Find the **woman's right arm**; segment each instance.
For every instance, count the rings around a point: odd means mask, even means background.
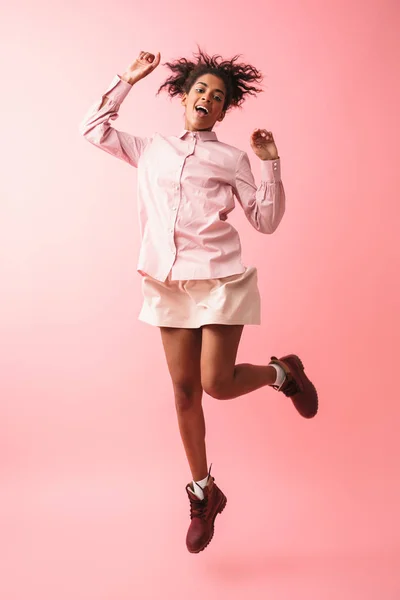
[[[154,70],[160,61],[160,55],[155,56],[149,53],[141,52],[138,58],[128,68],[122,76],[116,75],[101,98],[101,102],[97,102],[90,107],[79,127],[79,131],[90,143],[137,168],[140,157],[149,140],[148,138],[141,138],[118,130],[112,127],[110,122],[118,118],[118,112],[122,102],[131,90],[134,84]]]

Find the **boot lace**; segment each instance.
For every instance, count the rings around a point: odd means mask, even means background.
[[[291,397],[298,393],[299,393],[300,390],[298,386],[294,380],[288,380],[284,382],[282,387],[280,389],[278,385],[273,385],[272,387],[284,393],[287,397]]]
[[[293,377],[288,373],[285,380],[281,386],[276,385],[272,385],[273,388],[284,393],[287,397],[291,397],[300,392],[301,391],[298,385]],[[275,364],[280,364],[274,355],[273,359],[270,364],[277,363]]]
[[[203,500],[192,496],[187,489],[187,491],[190,503],[190,518],[192,519],[195,517],[202,519],[206,518],[208,502],[208,494],[205,495]],[[208,473],[208,479],[211,475],[212,464],[211,463]]]
[[[204,500],[197,499],[189,496],[190,504],[190,518],[192,519],[196,517],[204,520],[206,516],[208,499],[205,496]]]

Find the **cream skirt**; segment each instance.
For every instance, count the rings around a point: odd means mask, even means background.
[[[142,281],[143,303],[138,319],[154,326],[163,327],[196,328],[209,324],[242,325],[252,324],[260,325],[260,297],[258,286],[257,269],[249,266],[244,273],[216,279],[171,281],[170,274],[165,282],[161,282],[147,275],[143,276]]]

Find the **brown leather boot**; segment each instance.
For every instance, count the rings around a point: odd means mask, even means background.
[[[284,393],[286,396],[290,397],[297,411],[305,418],[312,418],[317,414],[318,408],[318,395],[315,387],[305,374],[303,363],[297,355],[291,354],[282,357],[279,359],[272,355],[270,365],[275,363],[281,366],[284,370],[286,374],[286,378],[281,387],[277,385],[272,385],[273,388]]]
[[[209,479],[207,484],[203,490],[204,495],[204,499],[200,500],[195,494],[191,483],[186,486],[186,490],[190,501],[190,514],[191,522],[187,533],[186,542],[188,551],[192,553],[198,553],[206,548],[213,536],[214,532],[214,522],[217,515],[223,511],[228,500],[222,492],[214,482],[214,478],[209,475]]]

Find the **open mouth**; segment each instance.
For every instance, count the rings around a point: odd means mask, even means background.
[[[196,113],[200,115],[201,116],[207,116],[209,113],[208,109],[205,106],[199,105],[195,107]]]

